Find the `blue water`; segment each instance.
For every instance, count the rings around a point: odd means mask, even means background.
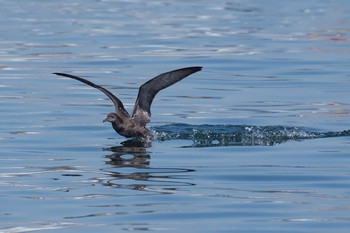
[[[350,227],[350,136],[349,126],[350,106],[349,44],[350,38],[350,4],[345,1],[140,1],[39,1],[0,1],[1,24],[0,59],[0,232],[115,232],[134,231],[185,232],[347,232]],[[110,126],[101,122],[114,108],[108,98],[98,91],[74,80],[54,76],[52,72],[64,72],[81,76],[109,89],[121,99],[128,111],[132,111],[139,86],[158,74],[178,68],[199,65],[204,69],[156,95],[152,108],[152,121],[149,125],[156,137],[149,146],[128,140],[116,134]]]

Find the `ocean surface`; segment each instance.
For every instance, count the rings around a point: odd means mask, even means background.
[[[16,1],[0,0],[0,204],[0,233],[37,232],[169,232],[312,233],[349,233],[350,224],[350,2],[329,0],[291,1],[222,1],[174,1],[108,0]],[[112,91],[122,100],[127,110],[132,111],[139,86],[157,74],[188,66],[203,66],[203,70],[160,92],[152,103],[152,118],[149,126],[156,136],[151,144],[146,146],[116,134],[110,125],[101,121],[115,109],[110,100],[101,92],[77,81],[53,75],[56,71],[81,76]]]

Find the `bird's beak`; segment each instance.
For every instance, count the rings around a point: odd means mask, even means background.
[[[103,123],[108,122],[109,122],[108,118],[107,118],[103,120]]]

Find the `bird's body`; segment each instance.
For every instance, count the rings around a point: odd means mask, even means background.
[[[117,133],[125,137],[133,137],[151,139],[153,136],[150,130],[146,128],[146,124],[150,121],[151,113],[150,108],[155,95],[161,90],[166,88],[183,79],[193,73],[200,71],[203,67],[189,67],[175,70],[161,74],[143,84],[139,89],[133,112],[131,116],[129,114],[125,109],[121,101],[114,95],[106,89],[87,80],[73,75],[62,73],[54,73],[54,74],[78,80],[101,91],[111,99],[115,107],[115,112],[109,113],[104,121],[111,122],[112,126]]]
[[[110,113],[104,121],[104,122],[108,121],[111,122],[113,129],[119,134],[123,136],[128,138],[132,137],[143,138],[151,139],[153,136],[151,132],[148,128],[145,127],[145,125],[136,124],[133,118],[129,117],[120,122],[118,121],[114,121],[113,118],[117,114],[113,113]]]

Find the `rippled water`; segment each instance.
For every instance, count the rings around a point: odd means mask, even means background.
[[[271,126],[263,126],[229,125],[197,125],[175,124],[173,125],[168,125],[157,127],[155,127],[155,134],[157,139],[162,141],[167,140],[181,139],[186,140],[192,140],[193,144],[190,146],[197,147],[231,146],[265,146],[278,144],[293,140],[298,140],[335,137],[350,136],[350,130],[346,130],[339,132],[316,132],[306,129],[295,127]]]
[[[0,232],[106,232],[139,231],[188,232],[347,232],[350,227],[350,159],[349,94],[350,90],[349,61],[350,3],[343,1],[137,1],[0,1],[1,24],[0,59],[0,202]],[[202,65],[204,69],[158,94],[153,103],[151,128],[157,136],[150,146],[118,136],[109,125],[101,124],[106,114],[113,110],[113,106],[103,94],[76,81],[51,75],[55,72],[64,72],[82,76],[109,89],[123,101],[127,109],[131,112],[139,85],[156,75],[179,67]]]

